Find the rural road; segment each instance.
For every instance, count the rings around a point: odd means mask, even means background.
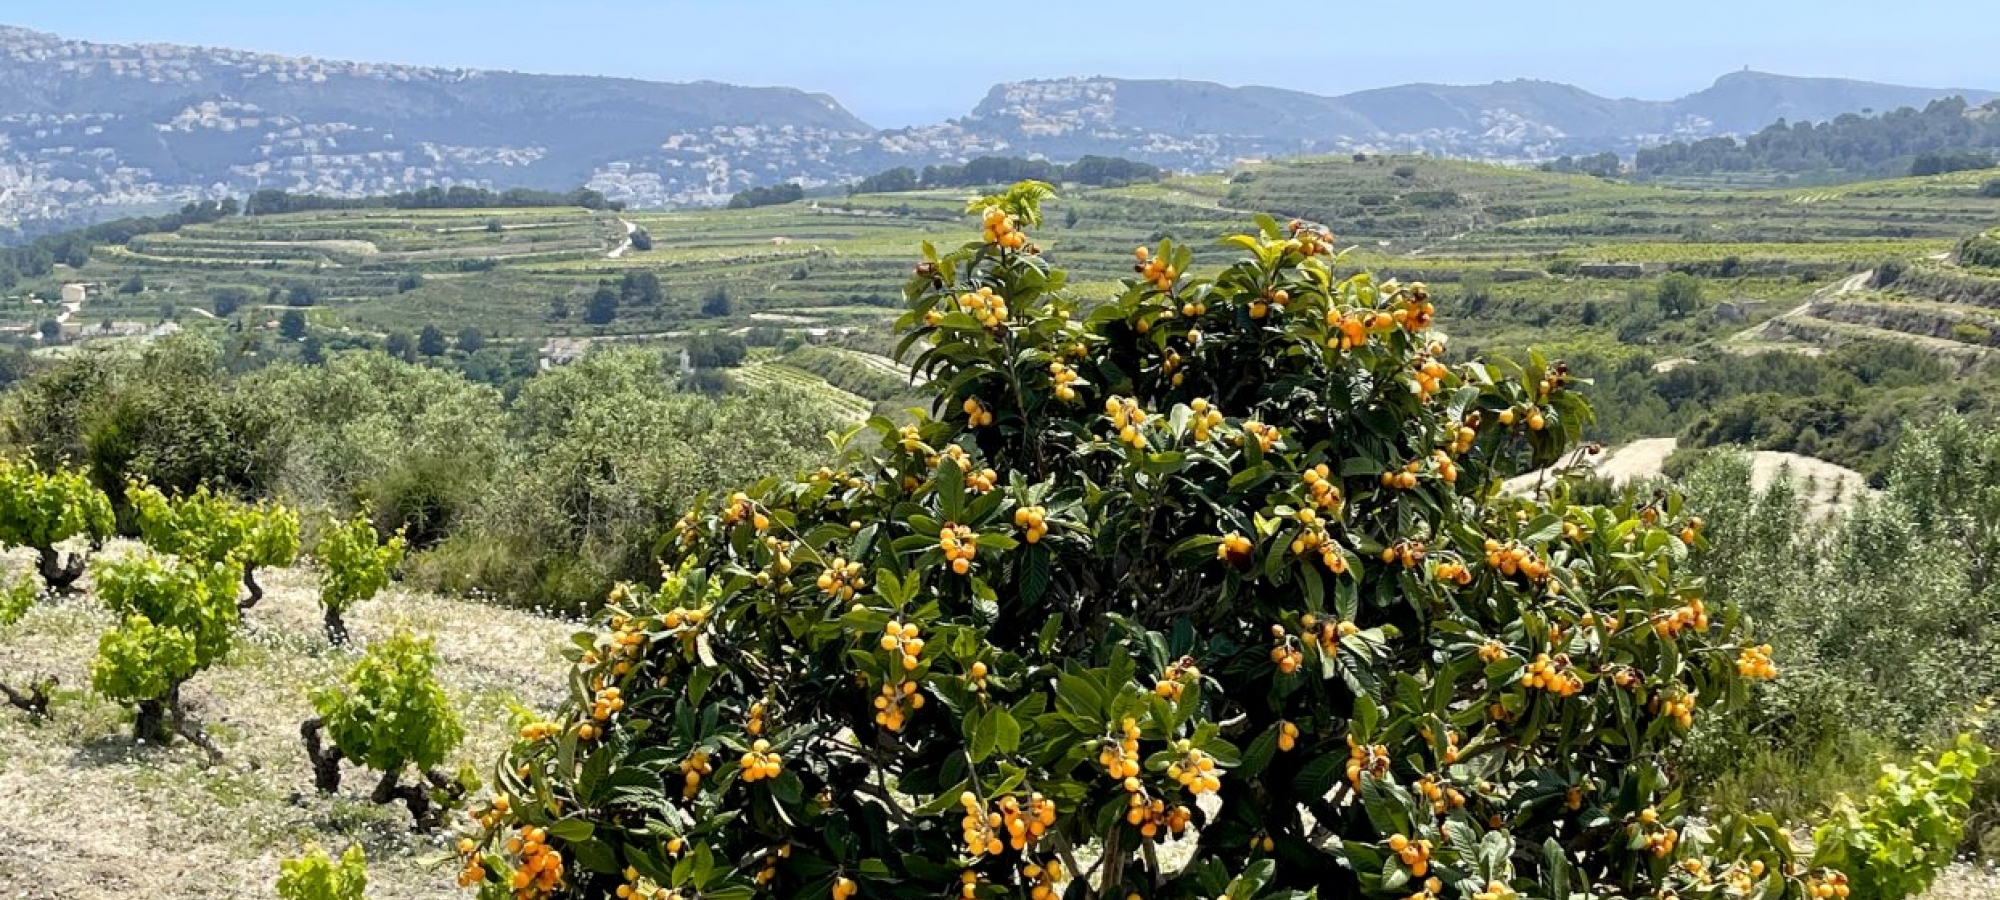
[[[636,223],[620,218],[620,223],[625,227],[625,236],[619,245],[608,252],[607,259],[618,259],[633,247],[633,237],[638,229]]]

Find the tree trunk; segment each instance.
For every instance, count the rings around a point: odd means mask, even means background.
[[[324,628],[329,643],[339,647],[348,643],[349,635],[340,611],[333,607],[326,607],[324,614]]]
[[[388,804],[399,800],[403,802],[413,817],[413,830],[421,832],[432,832],[442,827],[444,810],[432,804],[429,791],[423,784],[403,785],[398,783],[400,766],[384,774],[371,794],[371,801],[380,804]],[[442,778],[433,773],[425,774],[425,779]]]
[[[243,583],[247,590],[248,596],[238,602],[239,611],[247,611],[254,607],[263,598],[264,592],[254,577],[255,567],[246,565],[243,572]]]
[[[25,711],[33,718],[44,720],[49,718],[50,693],[59,681],[53,676],[46,676],[29,682],[24,693],[4,683],[0,683],[0,694],[4,694],[10,704]]]
[[[73,585],[83,574],[87,554],[81,552],[69,553],[66,560],[60,552],[52,547],[37,549],[39,560],[39,572],[49,590],[58,594],[70,594]]]
[[[316,717],[302,723],[300,730],[305,749],[314,769],[314,783],[320,793],[331,795],[339,790],[341,779],[340,763],[342,759],[341,751],[336,747],[324,746],[321,739],[323,721]]]
[[[138,701],[137,712],[134,724],[134,739],[138,742],[164,745],[170,742],[173,731],[168,727],[166,706],[167,701],[159,699]]]

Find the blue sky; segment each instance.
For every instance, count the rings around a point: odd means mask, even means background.
[[[931,121],[966,113],[995,81],[1067,75],[1186,78],[1334,93],[1413,81],[1475,83],[1523,77],[1566,81],[1606,95],[1664,99],[1702,88],[1720,74],[1747,66],[1786,74],[1839,76],[1941,87],[2000,88],[2000,53],[1994,52],[1990,0],[1905,0],[1892,4],[1838,0],[1681,0],[1673,3],[1433,1],[1316,3],[1145,2],[991,3],[794,0],[568,0],[0,0],[0,22],[99,41],[189,43],[344,59],[800,87],[832,94],[861,117],[883,127]],[[1257,10],[1238,21],[1231,9]]]

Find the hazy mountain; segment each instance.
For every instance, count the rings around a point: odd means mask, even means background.
[[[1001,84],[965,118],[930,126],[883,131],[872,128],[829,97],[796,90],[326,61],[185,46],[96,44],[0,26],[0,229],[105,217],[115,211],[269,188],[343,195],[386,193],[442,184],[567,189],[585,183],[627,203],[646,205],[715,203],[746,187],[796,180],[808,187],[851,180],[892,166],[958,162],[980,155],[1043,155],[1063,161],[1088,153],[1125,156],[1179,169],[1214,169],[1244,158],[1349,151],[1420,151],[1492,159],[1540,159],[1562,154],[1632,149],[1661,140],[1753,131],[1778,118],[1822,119],[1867,109],[1883,110],[1959,93],[1977,104],[1994,92],[1919,88],[1741,72],[1725,76],[1709,89],[1669,102],[1603,98],[1570,85],[1523,80],[1475,86],[1408,85],[1328,97],[1286,90],[1184,81],[1073,78]]]

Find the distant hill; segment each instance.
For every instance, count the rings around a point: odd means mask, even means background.
[[[1174,169],[1213,170],[1243,159],[1343,152],[1424,152],[1491,160],[1529,160],[1753,131],[1778,118],[1814,120],[1961,94],[1976,104],[1997,96],[1990,91],[1914,88],[1744,72],[1725,76],[1709,89],[1671,102],[1603,98],[1569,85],[1525,80],[1475,86],[1407,85],[1331,97],[1265,87],[1231,87],[1205,82],[1076,78],[1002,83],[963,119],[913,128],[877,130],[825,95],[797,90],[327,61],[202,47],[96,44],[0,25],[0,228],[42,231],[122,213],[268,189],[339,196],[383,195],[433,186],[567,190],[584,185],[634,206],[721,204],[745,188],[792,182],[808,189],[851,181],[893,167],[962,163],[979,156],[1124,157]]]

